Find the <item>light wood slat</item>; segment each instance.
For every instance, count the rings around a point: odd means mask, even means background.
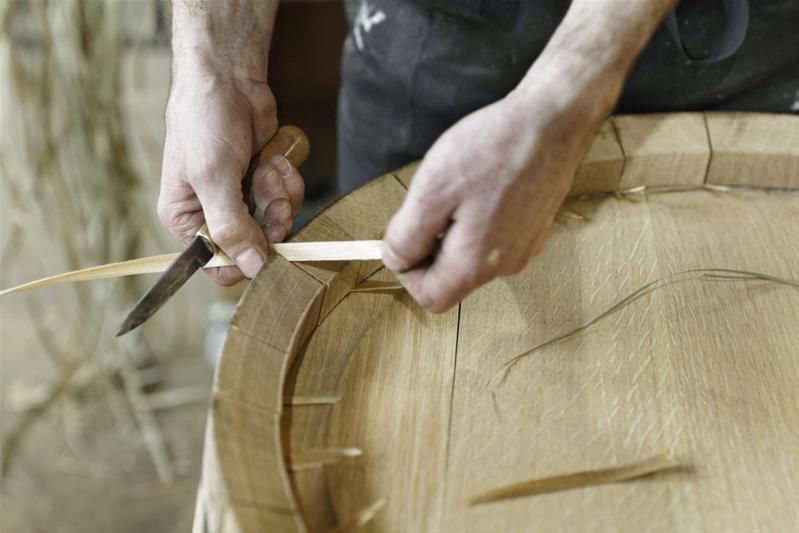
[[[306,242],[278,243],[270,245],[277,255],[289,261],[298,262],[337,262],[355,260],[380,260],[382,242],[378,240],[358,240],[346,239],[347,235],[343,233],[344,241]],[[178,256],[180,252],[176,252],[87,268],[44,278],[0,291],[0,297],[13,293],[52,285],[144,274],[159,273],[164,271]],[[223,254],[216,254],[203,268],[230,266],[235,264],[229,257]],[[324,265],[321,269],[332,268]]]
[[[215,421],[218,413],[212,410],[209,415],[206,427],[206,434],[202,464],[202,473],[199,485],[192,533],[216,532],[233,533],[239,531],[263,531],[271,529],[286,532],[305,532],[304,519],[294,510],[253,505],[251,501],[232,499],[224,478],[216,443]],[[226,460],[225,469],[230,468]]]
[[[618,191],[625,163],[623,152],[613,122],[609,119],[603,123],[596,134],[585,155],[576,174],[569,195],[575,195]]]
[[[713,154],[708,175],[708,183],[727,185],[750,185],[754,183],[767,187],[799,189],[799,115],[759,115],[747,113],[706,113]]]
[[[644,185],[648,187],[700,186],[704,183],[710,156],[710,148],[705,120],[703,114],[687,113],[677,113],[665,115],[633,115],[619,116],[612,118],[618,133],[625,159],[624,168],[619,187],[623,190]]]
[[[316,326],[325,288],[320,282],[281,257],[272,256],[258,276],[249,285],[233,318],[223,352],[238,355],[222,357],[216,370],[209,426],[213,428],[210,458],[204,458],[203,476],[224,485],[224,490],[218,491],[219,499],[205,503],[213,508],[205,512],[217,516],[216,523],[227,531],[252,531],[255,523],[258,529],[284,529],[287,524],[286,514],[291,514],[292,530],[305,531],[304,522],[293,519],[298,509],[296,499],[291,488],[279,429],[284,395],[283,386],[286,371],[294,354]],[[265,325],[260,313],[267,313],[271,322]],[[214,492],[201,488],[200,494]],[[259,512],[263,508],[277,513]]]

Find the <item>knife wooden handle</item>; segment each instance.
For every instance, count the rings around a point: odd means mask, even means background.
[[[258,163],[264,163],[272,156],[276,154],[280,154],[287,158],[293,167],[297,168],[304,162],[308,155],[310,150],[309,140],[302,130],[295,126],[282,126],[276,133],[258,155]]]
[[[276,154],[285,156],[294,168],[298,168],[306,159],[310,150],[310,143],[304,132],[296,126],[282,126],[253,160],[250,166],[250,172],[244,177],[242,186],[244,191],[244,198],[250,198],[250,186],[252,170],[259,164],[265,163],[269,158]],[[203,224],[196,234],[204,239],[209,247],[213,249],[215,254],[223,253],[212,240],[207,225]]]

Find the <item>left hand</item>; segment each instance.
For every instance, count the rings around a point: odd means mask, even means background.
[[[576,169],[601,118],[585,109],[585,104],[564,101],[562,94],[533,91],[523,95],[515,93],[466,117],[443,134],[428,152],[414,178],[402,207],[390,222],[384,240],[383,261],[393,270],[411,295],[430,312],[444,312],[476,288],[496,277],[518,273],[541,251],[556,214],[570,188]]]
[[[549,229],[562,202],[570,188],[573,176],[599,124],[613,109],[634,61],[676,0],[652,0],[645,2],[598,2],[590,0],[572,0],[569,10],[548,44],[517,87],[506,98],[473,113],[445,132],[428,152],[413,181],[403,205],[391,221],[384,239],[383,262],[394,271],[413,297],[430,312],[444,312],[477,287],[498,276],[519,272],[543,247]]]

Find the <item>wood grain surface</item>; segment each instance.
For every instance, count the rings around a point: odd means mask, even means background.
[[[796,138],[799,117],[775,117],[772,131],[765,116],[684,114],[612,118],[587,161],[575,195],[636,187],[692,190],[639,195],[597,195],[569,200],[568,209],[582,216],[558,219],[545,251],[518,275],[493,281],[441,316],[426,313],[402,291],[353,292],[362,281],[392,283],[394,277],[374,263],[339,262],[327,268],[272,259],[243,297],[217,370],[195,526],[198,531],[321,531],[357,523],[366,531],[753,531],[793,531],[799,518],[799,288],[762,281],[692,280],[670,284],[632,303],[585,331],[525,356],[500,383],[490,381],[507,360],[602,313],[615,302],[653,280],[691,268],[731,268],[799,279],[799,190],[796,146],[770,139]],[[329,208],[296,237],[300,240],[378,239],[412,179],[415,166],[380,178]],[[468,498],[492,489],[537,478],[633,464],[666,453],[688,467],[639,479],[469,506]],[[291,472],[292,458],[354,448],[363,454]],[[721,192],[702,189],[710,175],[719,185],[744,187]],[[738,145],[730,130],[765,139]],[[291,402],[291,398],[326,397],[324,403]],[[738,163],[752,151],[757,162]]]

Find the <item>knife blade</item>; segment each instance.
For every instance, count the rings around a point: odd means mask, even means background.
[[[117,337],[124,335],[142,324],[160,309],[195,272],[201,268],[213,258],[215,247],[207,238],[201,235],[197,235],[192,242],[170,265],[152,288],[145,293],[125,318],[116,334]]]
[[[173,261],[155,284],[137,303],[124,319],[116,334],[118,338],[141,325],[161,308],[186,282],[195,272],[207,264],[219,250],[213,242],[209,233],[204,225],[187,248]],[[301,130],[293,126],[286,126],[280,128],[274,136],[257,156],[258,163],[262,163],[275,154],[279,153],[286,157],[295,168],[299,167],[308,155],[309,145],[307,138]],[[243,180],[243,188],[248,190],[249,173]]]

